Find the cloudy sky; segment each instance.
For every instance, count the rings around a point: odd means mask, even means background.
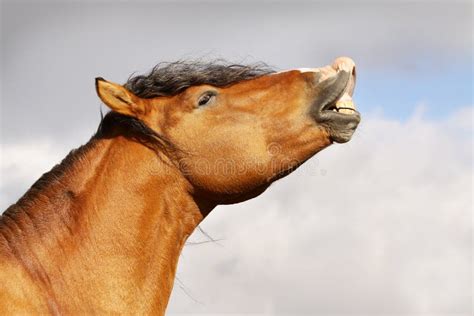
[[[130,1],[119,2],[105,1],[2,1],[1,17],[0,208],[4,209],[19,198],[35,180],[74,148],[86,142],[96,129],[101,105],[93,90],[96,75],[122,84],[132,72],[144,72],[160,61],[199,57],[228,59],[235,62],[264,61],[278,69],[323,66],[342,55],[350,56],[357,62],[358,76],[355,99],[364,120],[351,143],[329,147],[291,175],[275,184],[259,198],[237,205],[218,207],[200,226],[218,242],[185,246],[169,308],[169,315],[239,315],[472,315],[472,270],[473,82],[472,1],[290,2],[179,1],[174,3]],[[197,231],[189,241],[206,241],[206,236]]]

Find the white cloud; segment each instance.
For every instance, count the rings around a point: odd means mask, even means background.
[[[26,191],[40,176],[62,160],[68,152],[67,149],[59,147],[46,139],[14,144],[2,144],[0,152],[0,211],[5,209],[23,195]]]
[[[385,118],[382,114],[366,115],[354,139],[348,144],[334,146],[322,152],[290,176],[276,183],[260,197],[242,204],[218,207],[203,223],[202,227],[215,238],[224,240],[214,243],[185,247],[178,270],[179,281],[175,286],[169,308],[169,315],[187,314],[221,315],[227,313],[270,315],[358,315],[422,315],[470,314],[472,291],[471,267],[472,261],[472,127],[473,107],[466,107],[445,119],[435,121],[425,118],[419,109],[405,122]],[[44,171],[48,170],[68,152],[65,148],[59,148],[47,142],[2,145],[1,184],[2,207],[15,201]],[[197,232],[189,240],[203,240],[203,235]]]

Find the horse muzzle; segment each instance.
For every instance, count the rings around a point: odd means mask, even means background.
[[[338,143],[344,143],[350,140],[358,125],[361,119],[360,113],[356,110],[352,97],[355,86],[355,66],[353,61],[348,58],[338,58],[331,66],[325,67],[316,72],[314,87],[314,91],[313,100],[310,112],[314,120],[328,130],[331,140]]]

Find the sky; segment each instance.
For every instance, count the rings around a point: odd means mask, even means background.
[[[180,260],[178,274],[169,307],[169,315],[472,315],[472,272],[473,80],[472,3],[468,1],[385,1],[250,2],[184,1],[175,2],[109,1],[1,1],[0,209],[15,202],[39,176],[58,162],[73,148],[86,142],[99,124],[101,103],[95,94],[94,79],[97,75],[122,84],[132,72],[146,72],[158,62],[189,58],[223,58],[236,62],[264,61],[278,70],[324,66],[339,56],[351,56],[357,64],[357,84],[354,99],[364,120],[349,144],[332,146],[317,155],[291,175],[277,182],[260,197],[240,204],[217,207],[200,227],[219,242],[186,245]],[[206,237],[197,230],[189,241],[205,241]]]

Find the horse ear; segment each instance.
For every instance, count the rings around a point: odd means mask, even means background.
[[[100,99],[111,109],[116,112],[127,115],[131,116],[136,117],[140,116],[146,113],[146,103],[140,98],[136,96],[121,85],[115,83],[109,82],[99,76],[95,81],[96,85],[96,91]]]

